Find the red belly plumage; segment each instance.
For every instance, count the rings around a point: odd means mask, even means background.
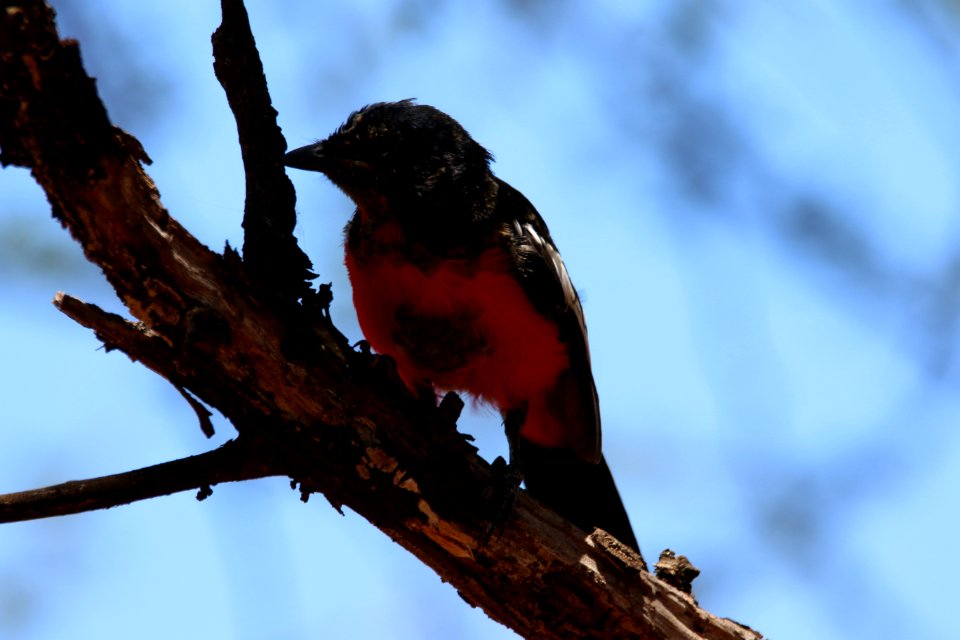
[[[399,373],[411,389],[428,380],[438,389],[465,392],[504,411],[527,406],[527,417],[521,432],[522,437],[542,446],[564,446],[570,441],[566,431],[573,425],[564,425],[547,409],[545,395],[569,364],[566,346],[560,341],[557,326],[537,312],[510,271],[506,256],[499,247],[488,249],[469,267],[461,260],[438,261],[425,270],[390,253],[367,257],[360,262],[348,253],[346,262],[353,288],[355,305],[363,334],[374,349],[395,358]],[[397,342],[399,309],[405,313],[435,318],[475,315],[472,330],[482,337],[485,348],[471,357],[461,368],[445,371],[429,370]]]

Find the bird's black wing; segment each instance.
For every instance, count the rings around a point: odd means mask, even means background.
[[[571,367],[562,373],[551,393],[550,403],[563,413],[560,417],[578,424],[570,425],[574,440],[571,444],[579,458],[591,462],[598,462],[601,452],[601,426],[598,399],[591,368],[586,326],[580,300],[560,255],[542,218],[530,202],[518,191],[498,178],[497,203],[493,214],[510,244],[512,265],[528,297],[537,311],[558,325],[561,341],[567,345]]]
[[[510,246],[513,266],[526,293],[537,311],[557,325],[561,341],[567,346],[571,366],[561,374],[549,393],[548,404],[566,425],[572,438],[569,448],[542,447],[520,438],[517,453],[527,489],[535,497],[587,532],[598,526],[635,549],[640,549],[627,514],[601,450],[601,426],[598,399],[591,368],[585,321],[579,298],[545,223],[536,210],[524,196],[504,182],[498,180],[497,203],[494,216]]]

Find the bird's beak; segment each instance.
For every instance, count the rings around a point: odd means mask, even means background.
[[[305,170],[322,172],[326,170],[330,164],[328,159],[323,152],[323,143],[319,142],[314,144],[301,147],[286,153],[284,157],[284,166]]]

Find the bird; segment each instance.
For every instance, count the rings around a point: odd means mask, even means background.
[[[367,342],[378,353],[392,357],[401,378],[414,394],[461,391],[500,410],[510,447],[509,467],[517,470],[528,493],[587,533],[598,527],[639,552],[635,534],[602,451],[599,401],[592,372],[584,314],[579,296],[543,218],[523,194],[492,173],[493,156],[453,118],[437,108],[410,100],[372,103],[355,111],[327,138],[284,154],[286,167],[322,173],[354,202],[356,209],[345,229],[345,259],[359,324]]]

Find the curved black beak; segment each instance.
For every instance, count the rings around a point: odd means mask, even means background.
[[[318,142],[311,145],[304,146],[293,150],[285,154],[284,159],[284,165],[288,167],[312,171],[318,171],[323,172],[329,165],[328,158],[323,154],[323,142]]]

